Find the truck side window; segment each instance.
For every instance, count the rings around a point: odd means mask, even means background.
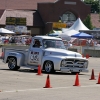
[[[40,48],[41,45],[39,40],[36,39],[34,42],[33,48],[34,47]]]

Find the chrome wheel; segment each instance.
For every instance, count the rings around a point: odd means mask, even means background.
[[[20,67],[17,66],[17,63],[16,58],[11,57],[11,58],[8,59],[8,65],[9,69],[14,70],[16,70],[20,68]]]
[[[49,73],[53,71],[54,71],[53,63],[50,61],[46,61],[44,66],[45,72]]]

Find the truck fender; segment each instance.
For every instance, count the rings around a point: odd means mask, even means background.
[[[54,70],[60,70],[60,66],[61,62],[62,59],[58,57],[54,56],[45,56],[44,58],[43,56],[42,63],[42,68],[43,70],[43,66],[46,61],[51,61],[52,62],[54,66]]]
[[[24,57],[25,59],[24,54],[15,52],[9,52],[7,58],[6,63],[7,63],[9,58],[11,57],[15,57],[17,61],[17,66],[19,66],[23,65],[23,64],[25,60]]]

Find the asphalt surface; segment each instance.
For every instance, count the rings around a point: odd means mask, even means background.
[[[76,75],[73,75],[69,73],[65,73],[57,72],[53,74],[49,74],[50,84],[50,86],[53,88],[42,88],[45,86],[48,74],[42,72],[42,75],[35,75],[38,73],[31,69],[25,68],[21,68],[20,70],[16,71],[11,71],[7,66],[7,64],[4,64],[0,59],[0,100],[100,100],[100,84],[95,84],[98,82],[98,78],[100,70],[100,58],[91,58],[93,57],[89,58],[89,68],[88,66],[89,72],[87,73],[81,73],[78,75],[79,79],[79,82],[80,86],[72,86],[75,85]],[[96,80],[89,80],[91,77],[92,69],[94,69],[94,76]]]

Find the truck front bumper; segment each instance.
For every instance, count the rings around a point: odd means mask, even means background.
[[[88,69],[84,68],[70,68],[62,67],[60,68],[61,72],[88,72]]]

